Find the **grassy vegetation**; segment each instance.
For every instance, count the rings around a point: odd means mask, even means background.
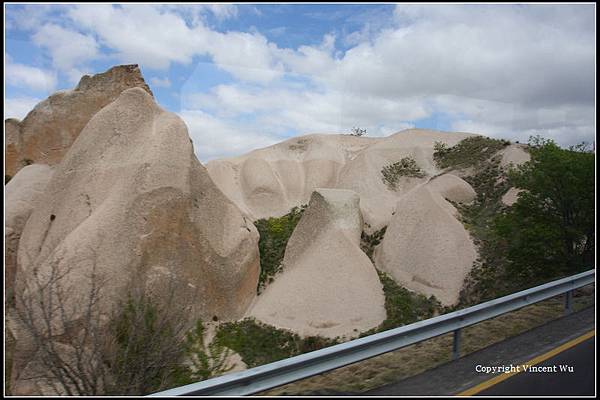
[[[115,383],[103,389],[105,395],[145,395],[162,389],[166,387],[173,387],[186,382],[187,369],[181,364],[186,354],[185,338],[181,338],[180,332],[183,331],[183,321],[174,318],[153,299],[143,296],[135,296],[130,293],[125,301],[119,304],[118,311],[109,322],[109,330],[104,334],[114,337],[114,350],[106,360]]]
[[[467,176],[464,178],[473,188],[477,194],[475,205],[480,208],[493,207],[497,211],[501,202],[501,198],[508,190],[511,186],[505,170],[501,165],[501,155],[496,155],[490,159],[480,163],[480,167],[474,175]]]
[[[281,217],[273,217],[266,219],[259,219],[254,223],[260,235],[259,244],[260,261],[261,269],[257,290],[258,294],[273,280],[275,275],[281,271],[286,245],[292,233],[300,219],[307,205],[303,205],[300,207],[295,207],[287,214]]]
[[[261,393],[261,395],[277,396],[282,395],[300,395],[308,392],[334,390],[338,392],[361,392],[379,387],[421,373],[451,360],[452,348],[452,334],[447,334],[379,356],[326,373]],[[464,329],[462,334],[461,355],[466,355],[546,323],[563,315],[564,300],[561,296],[541,302]],[[576,292],[573,302],[573,310],[578,311],[594,305],[594,289],[588,286]]]
[[[470,204],[452,203],[459,211],[461,220],[469,232],[478,250],[479,256],[465,281],[459,303],[451,309],[461,308],[494,298],[522,289],[517,282],[506,274],[506,246],[494,229],[495,218],[505,207],[501,199],[511,186],[507,173],[501,165],[501,156],[498,151],[509,145],[509,141],[493,139],[481,136],[474,136],[463,140],[453,147],[448,148],[442,143],[437,143],[434,147],[434,159],[438,167],[452,169],[464,169],[475,166],[474,173],[463,177],[473,188],[477,195],[474,202]]]
[[[442,169],[449,168],[466,168],[476,166],[493,156],[498,151],[511,144],[506,140],[499,140],[481,136],[473,136],[462,140],[456,145],[448,148],[442,143],[436,143],[433,156],[437,166]]]
[[[225,347],[218,342],[213,340],[212,342],[207,344],[204,338],[206,329],[201,320],[198,320],[194,328],[187,334],[186,351],[191,365],[185,372],[180,379],[182,385],[204,380],[227,373],[235,366],[227,364],[227,360],[231,353],[231,350]]]
[[[370,235],[363,231],[361,235],[361,244],[360,246],[362,250],[369,258],[373,263],[373,253],[376,246],[380,244],[384,236],[388,226],[384,226],[384,227]]]
[[[365,332],[361,336],[366,336],[375,333],[380,332],[415,322],[432,317],[438,313],[442,308],[440,303],[434,296],[426,297],[425,295],[414,292],[400,286],[388,275],[382,271],[377,271],[382,284],[385,297],[386,318],[378,327]]]
[[[192,329],[188,329],[188,323],[178,315],[173,319],[164,316],[165,310],[160,308],[153,300],[137,299],[129,297],[122,310],[111,322],[111,329],[109,333],[115,336],[117,348],[116,359],[109,360],[116,384],[106,388],[106,394],[147,394],[172,387],[176,387],[204,380],[227,373],[234,367],[227,362],[232,351],[218,342],[206,343],[205,338],[206,327],[201,320],[197,320]]]
[[[400,177],[412,177],[421,178],[425,176],[425,174],[418,166],[415,160],[410,157],[406,157],[395,163],[383,167],[381,172],[383,176],[383,182],[387,185],[390,190],[396,190]]]
[[[459,211],[461,220],[469,232],[478,250],[479,256],[465,281],[458,305],[454,308],[460,308],[492,299],[525,288],[505,274],[506,256],[505,244],[493,229],[495,218],[506,206],[502,203],[501,198],[511,186],[505,171],[500,165],[500,156],[498,155],[485,161],[481,162],[477,173],[464,178],[473,187],[477,195],[475,201],[470,204],[464,204],[452,203]]]
[[[230,348],[239,354],[248,367],[253,367],[276,361],[337,344],[340,341],[317,336],[312,336],[304,338],[288,330],[280,329],[267,325],[252,318],[247,318],[240,321],[225,323],[219,326],[215,339],[218,344]]]

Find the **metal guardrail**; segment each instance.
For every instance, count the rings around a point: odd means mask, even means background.
[[[156,393],[149,396],[196,396],[200,395],[221,396],[249,395],[332,370],[444,334],[454,332],[453,358],[458,358],[459,353],[461,329],[480,322],[565,293],[565,313],[571,313],[571,299],[573,290],[595,282],[595,270],[590,270],[585,272],[512,294],[467,308],[446,314],[315,351],[246,370],[179,387]]]

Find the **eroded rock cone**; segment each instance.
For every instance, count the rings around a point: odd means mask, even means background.
[[[38,163],[52,165],[59,163],[88,121],[102,108],[116,99],[124,90],[135,87],[140,87],[152,96],[151,90],[145,82],[137,65],[122,65],[113,67],[105,72],[90,76],[83,76],[75,89],[57,92],[35,106],[33,110],[21,121],[12,118],[5,121],[6,138],[5,157],[5,173],[12,176],[24,166],[30,163]]]
[[[214,184],[196,157],[185,125],[179,117],[161,109],[147,92],[140,88],[125,90],[114,102],[97,113],[88,123],[57,168],[41,199],[24,228],[19,247],[16,292],[25,302],[32,298],[35,303],[40,295],[33,283],[59,275],[61,290],[69,296],[65,303],[67,316],[74,321],[81,317],[79,306],[85,305],[94,281],[102,283],[98,306],[107,316],[132,285],[158,297],[174,293],[189,302],[171,304],[174,311],[185,309],[190,321],[198,319],[233,319],[242,316],[255,296],[259,273],[258,234],[255,228]],[[55,323],[54,335],[62,335],[66,325],[59,315],[50,322]]]
[[[453,175],[446,174],[432,180],[428,183],[415,188],[398,201],[395,213],[387,229],[382,243],[375,249],[374,256],[376,267],[390,274],[401,286],[428,296],[433,295],[444,305],[451,305],[457,302],[464,280],[471,269],[477,257],[477,251],[468,232],[457,218],[458,212],[446,199],[467,203],[475,199],[475,193],[468,183]]]
[[[360,240],[363,224],[358,195],[353,191],[334,189],[317,189],[312,195],[309,205],[287,243],[283,270],[258,298],[248,314],[268,324],[289,329],[303,335],[339,336],[350,337],[377,326],[385,319],[384,297],[381,284],[375,269],[369,259],[360,248]]]

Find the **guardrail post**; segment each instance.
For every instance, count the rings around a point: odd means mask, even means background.
[[[565,293],[565,308],[564,313],[565,315],[569,315],[572,311],[572,305],[571,307],[572,299],[572,290],[570,290]]]
[[[460,350],[461,332],[461,328],[454,330],[453,347],[453,351],[452,358],[453,360],[457,360],[460,356]]]

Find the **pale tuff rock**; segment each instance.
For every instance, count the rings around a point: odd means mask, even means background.
[[[20,150],[23,147],[22,144],[20,132],[20,122],[18,119],[10,118],[5,120],[5,174],[7,175],[14,176],[18,169],[23,167],[25,158],[21,159]]]
[[[12,293],[16,269],[17,250],[22,231],[31,213],[38,203],[43,194],[44,189],[52,176],[52,168],[46,165],[38,164],[27,166],[20,170],[10,181],[5,187],[5,286],[7,291]]]
[[[88,121],[102,108],[116,99],[122,91],[135,87],[139,87],[145,90],[148,94],[153,95],[145,82],[137,65],[121,65],[112,68],[105,72],[91,76],[83,76],[75,89],[57,92],[35,106],[33,110],[21,121],[10,119],[5,120],[6,139],[5,156],[5,173],[12,176],[28,162],[52,165],[59,163]]]
[[[352,337],[363,331],[376,327],[385,319],[384,297],[380,281],[370,259],[360,250],[360,240],[363,223],[357,194],[351,191],[334,189],[318,189],[312,193],[309,205],[288,242],[283,263],[283,270],[258,298],[248,314],[265,323],[281,328],[289,329],[301,335],[319,335],[327,337]]]
[[[90,291],[90,277],[93,272],[104,283],[99,306],[108,313],[116,302],[124,296],[128,284],[142,285],[153,295],[163,295],[173,281],[178,294],[189,293],[193,301],[175,305],[187,309],[190,320],[217,318],[227,320],[241,317],[255,296],[259,273],[258,234],[254,226],[214,184],[205,169],[196,158],[185,125],[179,117],[158,107],[151,96],[140,87],[125,91],[112,103],[101,110],[90,120],[55,171],[23,231],[19,247],[16,289],[26,299],[35,297],[37,292],[25,290],[25,284],[32,282],[35,269],[41,277],[49,276],[53,269],[66,274],[61,284],[70,294],[67,311],[77,319],[78,308]]]
[[[469,183],[458,177],[449,173],[448,173],[432,178],[427,184],[428,187],[440,194],[444,198],[457,203],[471,203],[476,197],[476,193]]]
[[[518,194],[523,190],[513,187],[511,187],[502,197],[501,199],[502,203],[508,206],[511,206],[518,201]]]
[[[287,140],[266,148],[253,151],[243,156],[207,162],[207,168],[212,178],[223,192],[253,219],[285,215],[291,208],[307,203],[314,189],[318,187],[335,187],[339,172],[348,159],[352,158],[360,151],[375,141],[375,139],[338,135],[313,134]]]
[[[439,191],[441,185],[436,185],[434,180],[429,184],[420,186],[411,191],[398,201],[395,213],[388,227],[381,245],[376,248],[374,255],[376,267],[390,274],[401,286],[428,296],[433,294],[443,305],[451,305],[456,303],[465,278],[477,257],[477,251],[468,233],[456,217],[458,211],[443,197],[448,195],[446,190]],[[466,199],[467,190],[459,197]]]
[[[524,149],[526,148],[524,145],[512,144],[500,151],[501,156],[502,154],[501,165],[503,167],[507,167],[512,166],[516,167],[530,160],[531,158],[530,154]]]
[[[514,168],[519,166],[531,160],[531,155],[525,149],[525,145],[511,145],[501,151],[502,157],[501,164],[503,167]],[[501,199],[502,203],[508,206],[512,206],[518,199],[518,194],[523,190],[513,187],[511,187],[503,196]]]
[[[361,210],[369,231],[380,229],[389,222],[398,199],[413,188],[427,181],[428,177],[421,178],[402,177],[396,190],[390,190],[382,180],[381,169],[406,157],[411,157],[429,177],[440,173],[433,161],[434,142],[442,142],[451,147],[466,137],[475,135],[464,133],[450,133],[418,129],[409,129],[384,138],[357,137],[348,135],[337,135],[315,134],[298,137],[238,157],[211,161],[206,166],[212,178],[225,194],[253,219],[285,215],[292,207],[307,203],[313,190],[319,187],[352,190],[359,194],[361,201]]]
[[[251,222],[244,218],[236,207],[213,184],[205,169],[196,159],[184,123],[175,115],[159,108],[145,91],[136,88],[127,90],[115,101],[95,115],[59,166],[24,230],[19,260],[20,267],[26,271],[33,266],[47,268],[52,264],[77,266],[78,274],[89,268],[89,260],[95,259],[102,273],[121,277],[113,283],[117,286],[138,268],[144,268],[148,276],[173,273],[199,289],[199,315],[233,318],[242,314],[254,295],[257,283],[258,267],[257,232]]]

